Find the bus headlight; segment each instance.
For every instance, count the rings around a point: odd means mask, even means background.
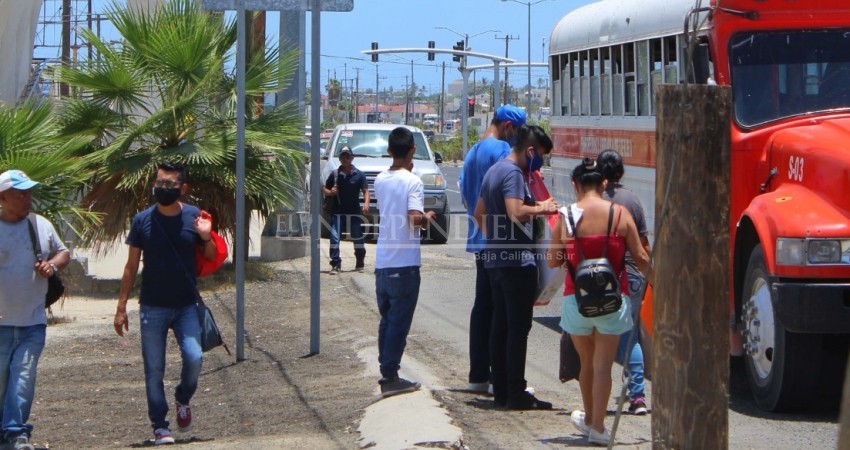
[[[850,240],[840,240],[819,239],[808,241],[808,262],[812,264],[837,264],[842,263],[846,264],[850,263]]]
[[[441,174],[424,174],[420,177],[423,183],[425,189],[445,189],[445,180]]]
[[[804,239],[784,238],[777,238],[776,243],[776,263],[782,265],[804,265]]]
[[[850,239],[811,239],[789,238],[777,238],[776,243],[776,263],[782,265],[793,265],[800,266],[809,264],[813,265],[828,264],[850,264]]]

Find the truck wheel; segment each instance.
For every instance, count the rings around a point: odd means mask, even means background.
[[[449,235],[450,218],[449,214],[445,212],[436,216],[433,226],[429,226],[426,232],[426,239],[429,243],[438,244],[443,244],[447,243]]]
[[[775,317],[770,282],[766,268],[762,246],[758,245],[753,251],[748,264],[743,293],[742,315],[745,361],[750,386],[757,405],[767,411],[790,411],[803,408],[811,401],[819,372],[821,349],[821,344],[819,335],[792,333],[787,331]]]

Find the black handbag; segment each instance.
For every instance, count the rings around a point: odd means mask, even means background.
[[[559,380],[563,383],[574,379],[578,379],[581,368],[580,358],[569,333],[562,332],[560,343]]]
[[[48,289],[45,298],[45,308],[49,308],[61,298],[65,290],[64,284],[59,275],[57,270],[48,279]],[[37,261],[42,261],[40,242],[37,229],[36,215],[31,213],[28,217],[29,232],[35,257]]]
[[[199,317],[199,321],[201,326],[200,345],[203,352],[207,352],[219,346],[223,346],[228,355],[231,355],[229,348],[224,341],[219,328],[216,323],[212,312],[204,302],[202,297],[197,289],[196,282],[196,278],[192,277],[179,255],[176,249],[160,224],[152,215],[151,219],[157,226],[166,238],[175,255],[176,259],[183,269],[184,274],[193,285],[195,289],[196,301],[196,305]]]
[[[219,346],[223,346],[228,355],[231,355],[229,348],[223,340],[219,329],[216,323],[212,312],[199,296],[197,305],[198,309],[199,317],[201,324],[201,336],[200,343],[203,351],[206,352]]]

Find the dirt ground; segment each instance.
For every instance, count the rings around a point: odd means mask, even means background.
[[[236,442],[258,448],[356,448],[356,423],[363,408],[374,401],[375,380],[362,376],[365,367],[345,342],[326,337],[320,354],[309,357],[309,284],[300,271],[305,268],[279,262],[273,279],[247,284],[245,361],[235,363],[235,291],[229,290],[204,295],[234,355],[230,358],[222,348],[206,354],[197,394],[192,402],[196,428],[186,435],[177,434],[178,444],[191,443],[200,448],[231,448]],[[48,328],[48,341],[39,365],[36,398],[30,422],[35,426],[33,440],[39,448],[66,449],[152,446],[152,433],[147,419],[142,362],[138,330],[138,305],[131,300],[129,335],[122,339],[112,329],[115,299],[70,297],[56,316],[62,320]],[[375,324],[375,315],[357,305],[326,305],[326,316],[341,313],[352,320]],[[179,350],[170,338],[165,390],[169,398],[179,380]],[[325,336],[333,336],[341,321],[325,320]],[[299,260],[295,264],[303,266],[310,261]],[[168,419],[175,420],[173,409]]]

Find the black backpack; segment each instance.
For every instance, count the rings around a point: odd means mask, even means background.
[[[570,270],[573,275],[575,290],[575,296],[579,311],[582,316],[590,318],[611,314],[618,311],[622,304],[621,290],[619,278],[607,256],[608,241],[611,233],[614,207],[612,202],[609,210],[608,223],[604,248],[601,258],[585,259],[578,240],[578,228],[583,218],[580,218],[576,225],[573,221],[571,206],[567,207],[569,223],[573,230],[572,235],[576,238],[575,243],[579,258],[579,262],[575,270]]]

